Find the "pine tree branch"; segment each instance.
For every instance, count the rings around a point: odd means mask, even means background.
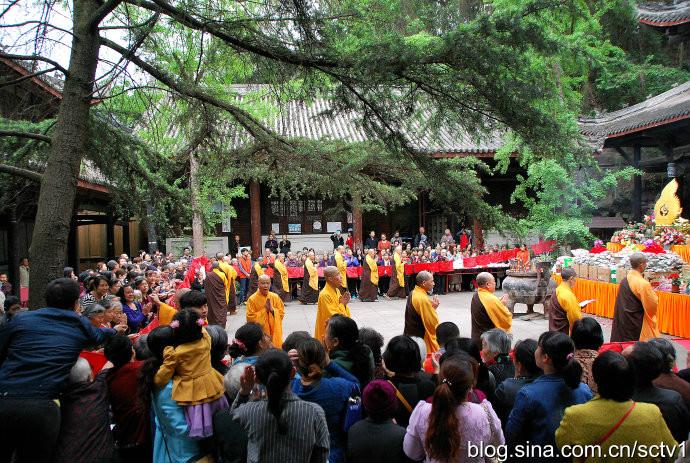
[[[243,52],[249,52],[268,59],[288,64],[310,68],[319,67],[334,68],[342,65],[336,60],[308,56],[285,47],[270,46],[266,44],[257,44],[232,35],[223,30],[222,23],[210,19],[203,21],[187,13],[164,0],[125,0],[132,4],[153,11],[160,12],[171,18],[192,29],[207,32],[228,44],[236,50]]]
[[[96,28],[105,18],[108,15],[123,1],[121,0],[106,0],[94,13],[92,17],[90,18],[89,23],[89,28]]]
[[[61,72],[66,76],[69,74],[68,71],[57,62],[51,59],[38,55],[26,55],[12,54],[0,52],[0,58],[4,58],[12,60],[27,61],[40,61],[48,63]]]
[[[28,138],[50,143],[52,142],[52,138],[46,135],[42,134],[32,133],[15,130],[0,130],[0,137],[9,137]]]
[[[41,76],[42,75],[57,70],[56,68],[51,68],[43,70],[12,80],[0,82],[0,88],[2,88],[18,84],[26,80],[32,79],[32,78]]]
[[[255,118],[247,111],[207,93],[198,86],[188,82],[179,80],[169,74],[165,71],[154,66],[148,61],[141,58],[128,49],[102,36],[101,43],[105,46],[119,53],[160,82],[181,94],[226,111],[255,139],[276,141],[283,144],[287,147],[292,148],[289,143]]]
[[[30,180],[36,182],[41,183],[43,176],[43,174],[37,172],[22,168],[5,164],[0,164],[0,172],[19,176]]]

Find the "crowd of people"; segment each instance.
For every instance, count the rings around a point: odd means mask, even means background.
[[[624,461],[672,461],[682,455],[676,446],[687,441],[690,428],[690,368],[676,372],[676,352],[671,342],[634,326],[635,318],[618,317],[618,336],[632,345],[621,351],[600,351],[605,339],[599,322],[576,312],[570,297],[577,275],[565,270],[550,310],[562,312],[558,325],[534,339],[515,339],[506,300],[495,295],[495,278],[487,272],[477,275],[478,291],[472,296],[470,336],[464,338],[455,322],[439,322],[433,275],[425,270],[416,274],[411,291],[399,286],[398,298],[406,298],[404,332],[387,341],[374,327],[360,327],[350,316],[350,295],[343,283],[340,261],[344,258],[336,248],[336,265],[324,268],[325,286],[316,292],[316,321],[313,331],[283,333],[284,299],[274,290],[279,278],[258,274],[254,291],[247,299],[246,322],[229,338],[224,326],[237,274],[222,254],[210,259],[206,277],[219,286],[177,287],[174,281],[186,279],[185,269],[160,254],[107,262],[96,271],[78,275],[66,267],[64,277],[52,281],[45,290],[46,308],[9,314],[0,329],[0,451],[3,461],[34,462],[197,462],[330,462],[571,461],[565,450],[574,446],[595,446],[604,454],[619,445],[666,446],[666,456],[632,454]],[[625,298],[645,298],[642,283],[634,282]],[[645,264],[637,254],[630,259],[639,268]],[[589,461],[621,461],[593,455]],[[218,301],[227,313],[218,315]]]

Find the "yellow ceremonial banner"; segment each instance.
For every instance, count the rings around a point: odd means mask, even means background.
[[[654,209],[655,213],[655,225],[671,225],[675,222],[676,218],[680,216],[682,210],[679,198],[675,195],[678,189],[678,184],[675,178],[666,185],[662,191],[659,199],[656,204]]]

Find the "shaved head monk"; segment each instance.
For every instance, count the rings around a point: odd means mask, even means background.
[[[331,317],[338,314],[350,317],[350,310],[348,305],[350,298],[350,293],[342,288],[342,278],[337,267],[329,266],[324,268],[324,274],[326,281],[324,288],[319,294],[318,299],[316,324],[313,337],[321,342],[325,334],[326,324]]]
[[[437,296],[430,298],[428,293],[434,288],[434,282],[433,273],[426,271],[422,271],[417,274],[415,287],[408,297],[405,312],[405,318],[404,335],[423,338],[427,349],[427,353],[433,353],[439,351],[439,346],[436,337],[436,328],[439,322],[438,316],[436,310],[440,304],[440,302]]]
[[[265,274],[258,277],[258,290],[247,300],[246,315],[247,322],[253,322],[262,326],[264,333],[270,336],[274,347],[281,347],[283,342],[282,335],[282,322],[284,315],[284,304],[280,297],[275,293],[270,291],[271,281],[271,277]]]
[[[633,253],[630,257],[630,262],[632,269],[620,283],[619,289],[614,308],[614,315],[611,336],[611,342],[643,341],[659,336],[656,316],[658,301],[658,296],[649,283],[642,275],[647,265],[647,259],[643,253]]]
[[[477,275],[476,280],[478,288],[471,301],[471,337],[481,350],[481,334],[493,328],[499,328],[510,334],[512,324],[512,315],[505,304],[508,296],[504,295],[501,299],[494,295],[496,287],[496,283],[493,275],[487,272],[482,272]]]

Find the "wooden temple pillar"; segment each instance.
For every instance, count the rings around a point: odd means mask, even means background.
[[[122,223],[123,223],[122,228],[123,252],[129,256],[131,255],[130,231],[130,225],[129,220],[125,219]]]
[[[642,191],[642,175],[635,175],[633,179],[633,193],[631,203],[631,219],[635,222],[639,222],[642,217],[641,205]],[[633,147],[633,152],[632,167],[639,170],[641,155],[641,148],[639,144],[635,144]]]
[[[250,213],[251,243],[252,255],[256,258],[262,254],[261,233],[261,211],[260,184],[256,181],[251,181],[249,185]]]
[[[68,236],[67,259],[68,266],[72,267],[77,275],[80,273],[80,260],[79,251],[78,228],[77,214],[75,212],[72,217],[70,223],[70,227]]]
[[[352,202],[352,211],[353,245],[355,249],[363,249],[363,223],[362,219],[361,198],[359,195],[353,195]]]
[[[114,219],[112,211],[108,211],[106,217],[106,260],[113,259],[115,256],[115,250],[114,243],[115,239],[114,226]]]

